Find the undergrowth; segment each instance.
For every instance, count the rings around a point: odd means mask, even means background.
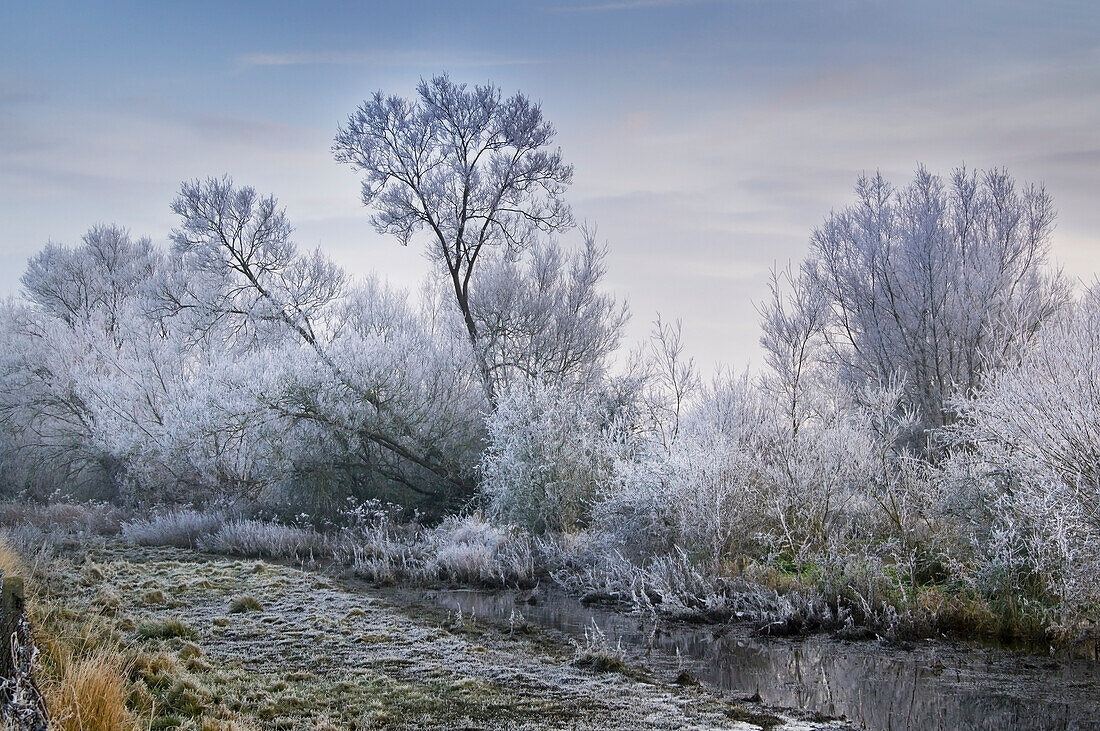
[[[63,510],[3,502],[0,517],[7,539],[0,547],[0,568],[10,565],[16,573],[28,570],[26,556],[41,558],[70,541],[89,540],[88,529],[140,545],[186,546],[222,555],[284,559],[335,565],[380,585],[462,585],[525,588],[547,581],[588,603],[601,602],[676,621],[752,623],[760,634],[787,635],[826,631],[845,638],[915,638],[950,633],[1015,641],[1042,641],[1071,646],[1080,636],[1055,625],[1043,601],[1020,599],[1015,594],[991,595],[950,578],[947,572],[918,571],[916,559],[901,560],[871,549],[796,561],[781,554],[731,557],[717,564],[693,556],[675,545],[668,552],[636,558],[626,554],[616,537],[594,530],[536,537],[519,528],[497,524],[476,513],[447,519],[433,527],[398,518],[392,510],[360,508],[346,525],[321,530],[305,525],[288,526],[268,521],[227,517],[225,513],[182,509],[123,520],[120,510],[99,505],[65,505]],[[141,627],[147,637],[174,636],[167,627]],[[105,595],[97,599],[105,615],[117,607],[117,598]],[[189,636],[184,628],[176,636]]]

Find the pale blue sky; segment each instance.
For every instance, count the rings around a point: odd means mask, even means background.
[[[962,161],[971,167],[1006,166],[1020,179],[1045,183],[1060,210],[1054,255],[1070,274],[1090,280],[1100,268],[1100,5],[1089,2],[874,2],[867,0],[632,0],[537,2],[514,1],[455,3],[276,3],[187,2],[157,8],[147,3],[0,3],[0,294],[15,293],[26,258],[50,240],[73,244],[95,222],[116,222],[162,243],[174,222],[168,207],[182,179],[224,173],[282,199],[304,247],[320,246],[353,273],[375,269],[399,283],[414,285],[427,269],[422,255],[372,233],[353,172],[334,163],[328,150],[337,125],[373,90],[411,94],[418,78],[447,70],[457,80],[494,83],[540,100],[576,173],[570,198],[578,218],[594,223],[612,248],[607,285],[633,306],[632,339],[642,338],[655,314],[683,319],[685,340],[707,370],[720,360],[737,367],[759,362],[755,302],[765,297],[768,268],[804,257],[811,228],[848,201],[858,173],[878,169],[902,184],[919,161],[944,174]]]

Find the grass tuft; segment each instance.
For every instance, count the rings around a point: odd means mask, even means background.
[[[179,618],[165,618],[167,619],[144,622],[138,625],[136,632],[140,639],[167,639],[174,638],[193,639],[197,637],[197,632]]]
[[[229,613],[234,613],[255,612],[263,610],[262,604],[253,596],[246,595],[234,597],[231,601],[229,608]]]

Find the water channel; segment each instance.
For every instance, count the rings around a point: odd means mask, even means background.
[[[644,659],[657,673],[673,677],[685,669],[709,687],[735,697],[759,696],[769,706],[813,710],[832,717],[842,717],[867,728],[895,731],[934,729],[1100,729],[1100,663],[1082,659],[1057,659],[1039,654],[931,640],[902,646],[874,641],[847,642],[821,635],[792,639],[754,636],[744,625],[685,625],[668,623],[597,607],[588,607],[565,595],[540,595],[532,606],[514,592],[447,590],[429,592],[421,599],[478,618],[527,622],[560,631],[580,641],[597,626],[611,644],[620,646],[629,659]]]

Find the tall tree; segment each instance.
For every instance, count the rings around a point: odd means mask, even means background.
[[[562,195],[572,179],[572,166],[563,163],[560,151],[549,149],[556,131],[543,117],[540,106],[519,93],[505,99],[495,85],[466,87],[443,75],[420,81],[415,100],[383,95],[380,91],[363,103],[338,132],[333,148],[336,159],[363,173],[362,201],[374,210],[371,222],[379,233],[395,235],[404,246],[419,232],[428,231],[429,253],[449,277],[488,397],[495,402],[494,382],[469,292],[478,264],[490,249],[500,248],[510,255],[528,248],[539,234],[566,230],[574,221]]]

